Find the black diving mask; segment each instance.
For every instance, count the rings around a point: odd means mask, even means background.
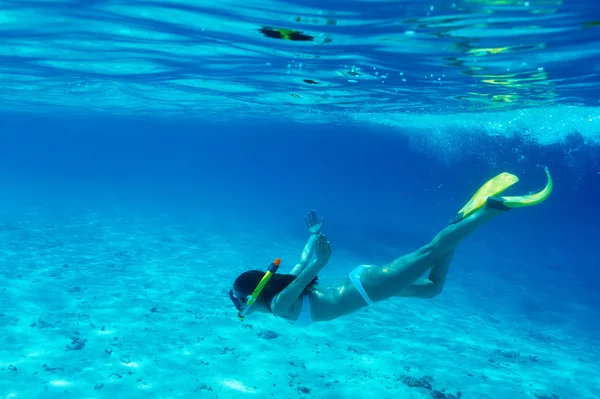
[[[236,297],[233,289],[229,291],[229,296],[234,305],[238,311],[241,311],[243,308],[246,302]]]

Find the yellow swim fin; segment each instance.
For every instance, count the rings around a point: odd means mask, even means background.
[[[543,190],[537,193],[523,196],[501,196],[503,197],[493,196],[488,198],[486,206],[495,209],[507,210],[514,208],[530,206],[538,204],[546,200],[550,195],[553,189],[553,183],[548,168],[544,168],[547,176],[547,183]]]
[[[449,223],[450,224],[456,223],[470,215],[485,206],[488,199],[501,193],[519,181],[518,177],[512,174],[505,172],[503,172],[485,183],[473,196],[466,205],[461,208],[457,214]]]

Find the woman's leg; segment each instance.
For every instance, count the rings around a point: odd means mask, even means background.
[[[429,299],[433,298],[441,293],[445,284],[450,265],[452,261],[455,251],[453,250],[447,253],[437,262],[433,265],[427,278],[419,278],[405,289],[393,296],[400,297],[425,298]]]
[[[411,253],[398,258],[386,266],[368,268],[363,272],[361,281],[366,292],[373,301],[379,301],[396,295],[409,287],[414,283],[429,269],[440,262],[452,259],[444,259],[448,254],[453,252],[457,245],[466,237],[504,211],[490,208],[483,208],[462,220],[445,228],[428,244]],[[445,277],[445,273],[440,273],[440,276]],[[451,263],[448,261],[446,267]]]
[[[458,244],[477,229],[501,213],[509,209],[535,205],[545,201],[552,192],[553,185],[549,171],[545,169],[547,180],[546,186],[540,192],[523,196],[499,197],[497,196],[518,181],[517,177],[508,173],[502,173],[485,183],[458,213],[449,226],[443,229],[430,243],[410,254],[400,257],[389,264],[379,268],[375,267],[365,269],[361,281],[365,291],[372,301],[379,301],[399,294],[413,285],[414,291],[419,289],[423,293],[430,288],[416,288],[435,285],[437,289],[442,288],[452,256],[451,255]],[[418,281],[419,277],[435,265],[438,269],[430,275],[429,282],[425,280]]]

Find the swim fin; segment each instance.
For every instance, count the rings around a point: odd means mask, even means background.
[[[503,197],[493,196],[487,199],[486,206],[493,209],[507,210],[514,208],[530,206],[538,204],[546,200],[550,195],[553,189],[553,182],[550,174],[548,168],[544,168],[547,176],[547,183],[543,190],[537,193],[523,196],[501,196]]]
[[[547,199],[551,193],[553,188],[553,183],[548,168],[545,168],[547,179],[547,183],[544,189],[537,193],[523,196],[497,196],[520,180],[514,175],[504,172],[485,183],[475,194],[471,199],[458,213],[454,218],[450,220],[449,224],[457,223],[475,212],[485,206],[493,209],[506,210],[514,208],[530,206],[538,204]]]
[[[450,220],[449,224],[453,224],[458,222],[485,206],[488,198],[498,195],[519,181],[518,177],[512,174],[505,172],[503,172],[485,183],[473,196],[466,205],[461,208],[455,217]]]

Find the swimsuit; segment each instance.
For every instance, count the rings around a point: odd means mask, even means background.
[[[374,303],[367,294],[364,288],[360,279],[362,273],[366,268],[373,267],[369,265],[360,265],[352,271],[349,275],[349,277],[355,286],[362,297],[368,305],[372,305]]]
[[[302,295],[303,301],[302,307],[298,317],[295,321],[288,319],[284,319],[291,324],[295,325],[299,327],[304,327],[312,324],[312,319],[310,311],[310,304],[309,295],[306,294]],[[271,302],[271,308],[273,308],[273,302],[276,297],[274,297]]]
[[[312,324],[311,310],[310,303],[309,295],[304,294],[303,296],[303,302],[301,310],[298,317],[295,321],[289,320],[290,323],[299,327],[305,327]]]
[[[299,327],[305,327],[312,324],[310,301],[309,295],[306,294],[302,295],[303,301],[302,307],[298,317],[295,321],[286,319],[289,323]],[[360,279],[362,272],[367,268],[372,266],[368,265],[360,265],[349,273],[350,279],[357,289],[359,293],[368,305],[372,305],[374,303],[367,294]],[[273,307],[273,303],[274,297],[270,305]]]

